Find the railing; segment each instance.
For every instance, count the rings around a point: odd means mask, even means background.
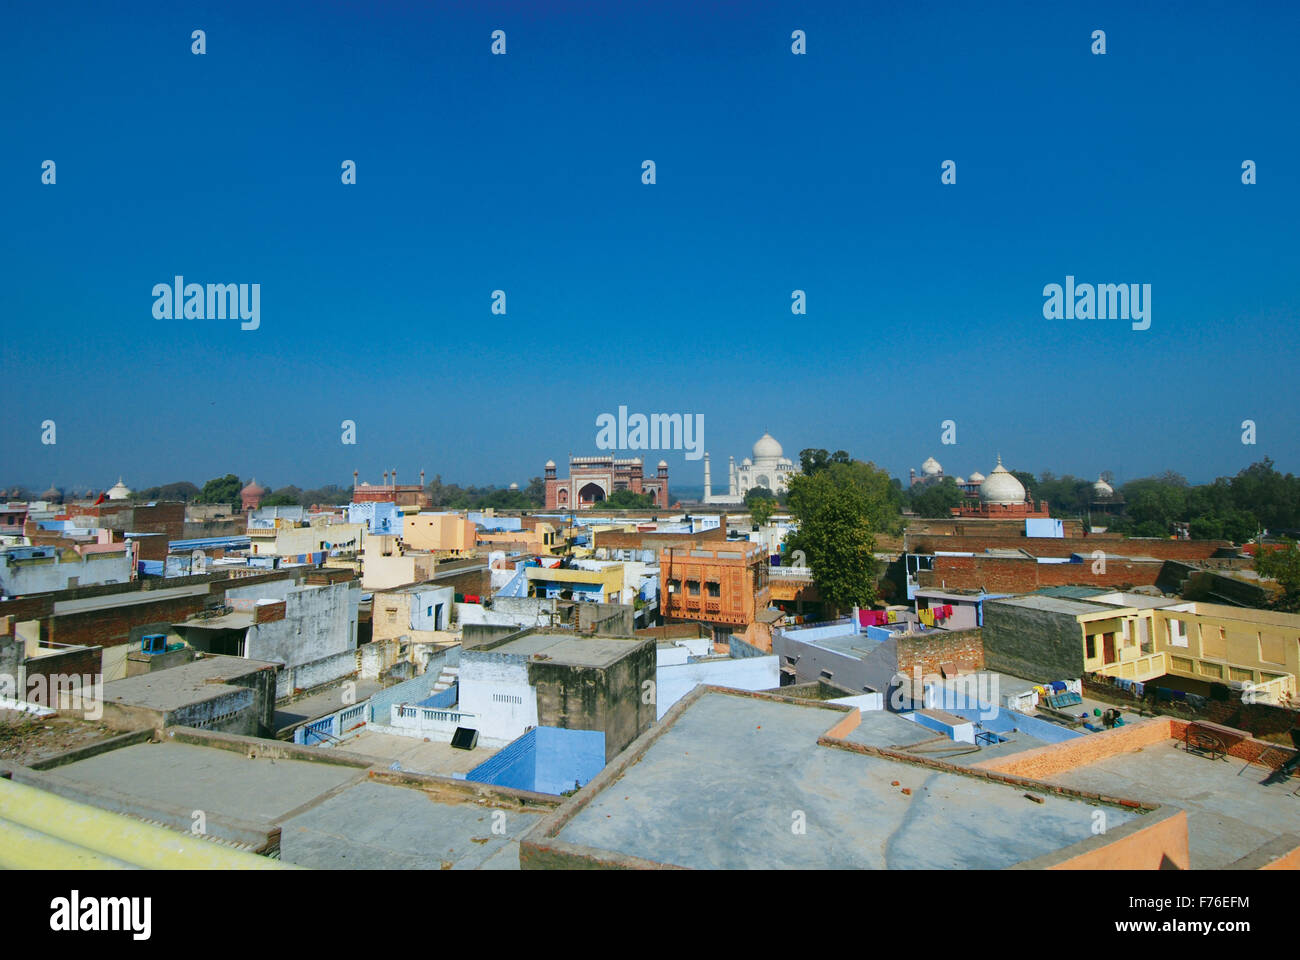
[[[1159,677],[1169,672],[1168,658],[1166,652],[1154,652],[1134,659],[1105,665],[1097,671],[1100,675],[1130,679],[1142,682]]]
[[[769,577],[774,579],[803,580],[812,581],[813,575],[810,569],[806,567],[768,567],[768,573]]]
[[[444,731],[453,730],[458,726],[464,726],[476,716],[472,714],[427,707],[394,704],[391,709],[391,726],[418,729],[440,729]]]

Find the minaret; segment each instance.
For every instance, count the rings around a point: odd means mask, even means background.
[[[708,451],[704,452],[704,502],[707,503],[711,500],[712,493],[711,489],[710,458]]]
[[[737,482],[734,455],[729,457],[729,496],[734,497],[737,495]]]

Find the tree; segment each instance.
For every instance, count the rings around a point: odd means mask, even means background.
[[[1259,543],[1255,564],[1255,569],[1261,576],[1276,580],[1283,589],[1282,597],[1274,605],[1276,609],[1288,612],[1300,612],[1300,548],[1296,541],[1287,539],[1281,549],[1271,550],[1263,543]]]
[[[627,490],[616,490],[599,506],[611,509],[653,509],[656,505],[652,497],[647,494],[640,494]]]
[[[225,503],[238,505],[240,500],[240,494],[243,484],[236,474],[228,474],[223,477],[213,479],[208,481],[196,498],[197,503]]]
[[[301,490],[295,486],[289,485],[265,496],[261,502],[261,506],[301,506]]]
[[[751,519],[756,526],[762,526],[768,523],[775,511],[777,500],[774,494],[767,487],[756,487],[749,490],[745,496],[745,503],[750,513]]]
[[[200,493],[200,489],[192,483],[187,481],[179,481],[135,491],[131,495],[130,499],[139,502],[166,501],[173,501],[192,502]]]
[[[922,518],[942,518],[951,516],[953,508],[959,506],[964,498],[953,477],[944,477],[940,481],[916,485],[909,490],[912,510]]]
[[[816,448],[806,448],[799,453],[801,470],[804,475],[811,476],[827,466],[830,458],[829,452],[824,449]]]
[[[854,461],[847,463],[828,463],[813,473],[792,477],[788,499],[790,508],[800,526],[785,539],[788,552],[801,551],[823,599],[837,607],[866,606],[876,602],[879,565],[874,556],[875,534],[886,530],[897,519],[890,475],[871,464]]]

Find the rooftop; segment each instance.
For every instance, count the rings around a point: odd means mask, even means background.
[[[1001,868],[1057,853],[1091,837],[1093,801],[1041,793],[1028,800],[1020,787],[819,744],[817,739],[849,715],[824,707],[709,690],[685,701],[592,783],[525,839],[527,844],[544,845],[552,841],[589,848],[586,855],[612,858],[634,857],[653,862],[695,868],[925,868]],[[1125,808],[1107,807],[1112,829],[1142,815]],[[806,825],[803,834],[791,828],[796,822]]]
[[[1167,739],[1132,752],[1114,755],[1052,776],[1051,781],[1074,788],[1111,794],[1136,795],[1180,807],[1187,812],[1191,869],[1219,869],[1228,865],[1284,834],[1300,834],[1300,797],[1294,794],[1300,784],[1296,779],[1265,785],[1269,770],[1231,757],[1215,760],[1185,752],[1180,741]]]
[[[464,654],[487,653],[529,657],[570,666],[603,668],[611,665],[643,644],[643,640],[600,637],[582,637],[571,634],[533,633],[490,647],[471,648]]]
[[[230,692],[225,683],[265,669],[278,669],[279,664],[238,657],[208,655],[189,663],[106,683],[103,687],[104,700],[169,712],[194,703],[223,696]]]

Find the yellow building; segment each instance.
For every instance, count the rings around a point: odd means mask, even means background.
[[[1300,669],[1300,615],[1198,602],[1175,602],[1126,594],[1090,597],[1087,601],[1119,604],[1112,610],[1079,615],[1086,671],[1144,682],[1166,674],[1213,683],[1224,683],[1249,691],[1257,702],[1286,703],[1295,700]]]
[[[341,523],[329,523],[326,517],[313,518],[309,526],[299,526],[277,518],[275,526],[260,528],[250,527],[248,533],[250,540],[250,553],[257,556],[270,555],[290,558],[320,552],[360,550],[365,524]]]
[[[563,547],[563,541],[556,527],[549,523],[539,521],[533,528],[510,531],[485,531],[478,533],[477,543],[486,549],[512,547],[528,553],[553,554],[557,546]]]
[[[451,512],[437,513],[420,513],[403,517],[402,539],[406,546],[415,550],[425,550],[433,552],[449,552],[457,555],[473,551],[476,545],[476,525],[462,514]]]
[[[525,567],[532,594],[539,597],[582,600],[590,602],[618,603],[624,584],[624,572],[623,563],[609,565],[599,570],[566,569],[538,567]]]

